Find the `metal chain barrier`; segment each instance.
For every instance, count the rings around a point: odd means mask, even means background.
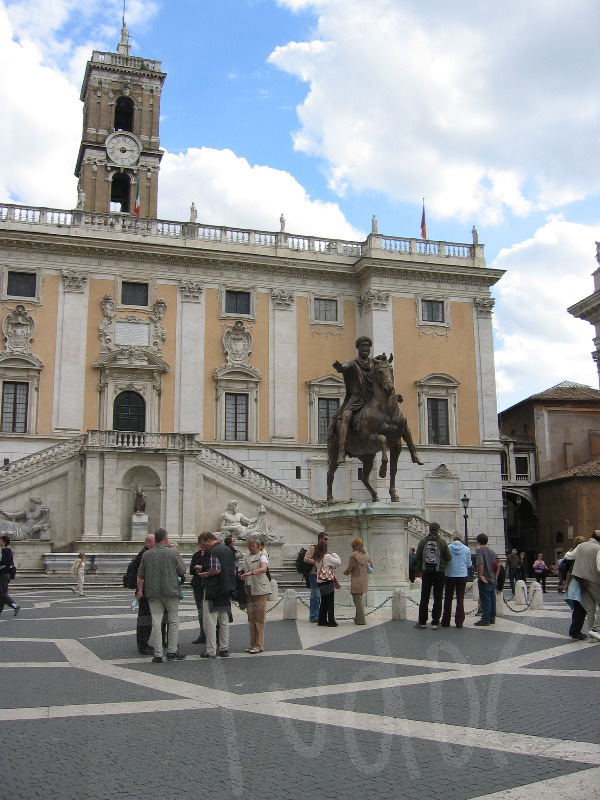
[[[520,609],[515,609],[510,606],[503,593],[502,595],[502,599],[504,604],[511,612],[516,613],[522,613],[530,608],[532,600],[529,600],[529,601],[524,608]]]

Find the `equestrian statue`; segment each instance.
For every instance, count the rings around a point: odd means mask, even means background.
[[[403,398],[394,390],[393,355],[388,358],[385,353],[374,358],[370,356],[372,341],[369,337],[361,336],[356,341],[357,355],[355,359],[342,363],[335,361],[333,367],[343,375],[346,388],[346,395],[343,403],[331,422],[328,433],[327,503],[333,504],[333,479],[338,466],[344,462],[346,455],[358,458],[363,464],[362,481],[369,492],[373,501],[378,501],[377,493],[368,480],[377,454],[381,452],[382,458],[379,475],[382,479],[387,475],[388,460],[391,460],[389,491],[392,502],[398,500],[395,484],[398,460],[404,439],[414,463],[422,465],[415,448],[406,418],[399,406]]]

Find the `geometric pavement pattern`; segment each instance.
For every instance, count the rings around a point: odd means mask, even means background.
[[[180,606],[180,648],[188,659],[156,665],[137,653],[131,592],[91,590],[84,598],[60,591],[10,590],[23,608],[16,618],[8,608],[0,617],[0,717],[3,739],[0,772],[0,800],[129,798],[143,800],[187,798],[270,800],[338,798],[431,800],[518,800],[529,795],[559,800],[600,800],[600,645],[568,639],[569,609],[559,596],[546,598],[544,610],[513,614],[504,606],[495,626],[476,629],[471,614],[462,629],[415,629],[416,607],[410,607],[408,620],[392,621],[389,606],[369,615],[366,628],[342,620],[335,629],[308,624],[307,611],[300,605],[298,621],[283,620],[280,605],[267,615],[266,652],[255,656],[244,653],[249,641],[245,615],[234,608],[229,659],[201,660],[202,646],[192,644],[198,628],[195,606],[188,594]]]

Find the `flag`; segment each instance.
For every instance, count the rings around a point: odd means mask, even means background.
[[[423,206],[421,222],[421,238],[425,240],[427,239],[426,222],[425,211],[424,200],[423,202]]]
[[[140,184],[139,177],[138,175],[136,186],[135,204],[134,208],[134,212],[137,217],[141,216],[140,215]]]

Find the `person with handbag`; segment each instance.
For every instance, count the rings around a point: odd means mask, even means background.
[[[542,585],[542,592],[546,594],[546,578],[549,573],[549,569],[545,562],[543,557],[543,553],[539,553],[537,560],[533,564],[533,569],[536,581]]]
[[[335,620],[334,609],[335,587],[336,589],[335,569],[341,565],[341,559],[337,554],[328,552],[328,543],[325,539],[321,539],[316,546],[315,551],[315,562],[317,570],[317,581],[321,597],[319,610],[318,625],[321,626],[336,627],[338,623]]]
[[[355,609],[354,623],[357,625],[366,625],[363,596],[368,590],[368,581],[369,567],[371,572],[373,568],[371,560],[365,550],[362,539],[357,537],[352,540],[351,545],[352,551],[350,555],[348,565],[344,571],[344,575],[351,575],[351,586],[350,590]]]
[[[271,592],[270,582],[267,576],[268,564],[268,558],[259,551],[260,543],[257,538],[249,536],[246,541],[248,553],[243,562],[243,571],[239,577],[246,582],[246,596],[248,620],[250,635],[250,646],[246,652],[253,654],[264,652],[264,632],[268,599]]]

